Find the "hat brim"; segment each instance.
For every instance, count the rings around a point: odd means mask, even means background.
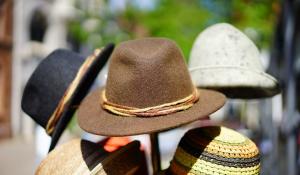
[[[281,92],[279,85],[276,79],[268,74],[264,72],[253,71],[245,69],[240,69],[239,67],[233,68],[224,68],[220,67],[216,68],[205,68],[194,69],[190,71],[192,79],[197,87],[216,90],[221,92],[225,94],[229,98],[247,99],[251,99],[271,97]]]
[[[99,144],[93,143],[88,141],[84,141],[79,139],[75,139],[64,144],[49,153],[49,155],[44,159],[36,170],[36,174],[72,174],[76,172],[81,172],[101,174],[134,174],[141,167],[144,156],[142,151],[140,151],[140,144],[138,141],[134,141],[124,146],[113,152],[106,152],[103,147]],[[134,154],[136,156],[131,156]]]
[[[110,136],[125,136],[142,134],[146,134],[156,132],[163,131],[183,125],[206,117],[220,108],[225,104],[226,97],[222,94],[216,91],[208,90],[198,89],[200,96],[198,101],[190,108],[184,111],[179,112],[161,116],[145,118],[139,117],[129,117],[119,116],[111,113],[107,111],[101,107],[102,102],[101,93],[104,88],[102,87],[90,93],[83,101],[79,109],[78,114],[78,123],[81,128],[87,132],[99,135]]]
[[[62,134],[65,129],[69,123],[76,110],[75,105],[79,105],[82,100],[86,95],[87,94],[99,73],[104,66],[108,60],[114,48],[114,44],[108,44],[101,52],[93,61],[82,77],[74,91],[72,95],[68,104],[66,104],[66,109],[62,114],[57,124],[54,129],[53,133],[51,136],[52,138],[49,150],[50,151],[54,148]]]

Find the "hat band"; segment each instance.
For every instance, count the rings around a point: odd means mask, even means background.
[[[182,99],[172,102],[150,107],[143,108],[139,108],[126,106],[121,105],[110,102],[107,100],[105,90],[102,91],[102,95],[103,103],[101,104],[103,109],[107,110],[115,114],[126,117],[153,117],[157,116],[166,115],[188,109],[193,106],[193,104],[199,100],[199,93],[198,91],[195,87],[194,90],[192,94]]]
[[[233,174],[237,173],[246,174],[256,174],[260,169],[260,164],[259,159],[254,162],[249,164],[245,162],[244,165],[240,163],[236,163],[234,159],[229,160],[225,161],[217,161],[216,159],[210,158],[204,158],[204,156],[195,157],[191,155],[184,150],[179,147],[180,148],[176,150],[174,158],[172,164],[176,163],[174,164],[180,165],[189,169],[192,171],[205,172],[208,170],[218,172],[218,173],[222,172],[225,174]]]
[[[100,54],[101,50],[102,49],[96,49],[93,54],[88,57],[87,58],[84,62],[82,66],[81,66],[74,79],[69,86],[65,92],[59,103],[57,107],[51,116],[47,124],[46,129],[47,134],[51,135],[52,134],[55,127],[62,114],[66,107],[66,105],[70,100],[72,96],[72,95],[80,82],[80,81],[85,74],[91,64],[96,57]]]

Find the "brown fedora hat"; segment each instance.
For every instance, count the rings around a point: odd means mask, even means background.
[[[121,136],[142,134],[156,132],[166,130],[180,126],[205,117],[214,112],[223,106],[226,99],[224,95],[218,92],[210,90],[197,89],[193,84],[181,51],[174,41],[163,38],[144,38],[120,43],[111,55],[108,76],[106,86],[95,90],[86,97],[79,108],[78,115],[79,126],[86,131],[94,134],[112,136]]]

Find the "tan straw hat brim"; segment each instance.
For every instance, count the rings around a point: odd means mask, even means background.
[[[85,98],[80,107],[78,113],[78,118],[79,126],[87,132],[99,135],[112,136],[123,136],[143,134],[150,133],[167,130],[173,128],[192,122],[196,120],[201,119],[206,117],[220,108],[224,105],[226,99],[223,94],[215,91],[210,90],[198,89],[199,94],[200,96],[198,101],[190,108],[184,111],[179,112],[161,116],[144,118],[140,117],[129,117],[119,116],[108,112],[101,107],[102,102],[102,98],[100,98],[103,88],[100,88],[90,93],[86,98]]]
[[[103,146],[94,143],[83,141],[79,139],[75,139],[64,144],[50,152],[48,156],[43,160],[37,169],[35,175],[64,175],[68,174],[77,175],[89,175],[93,174],[97,175],[118,174],[134,174],[141,166],[141,162],[143,157],[143,153],[139,150],[140,146],[140,143],[136,141],[130,143],[111,153],[106,152],[103,150]]]

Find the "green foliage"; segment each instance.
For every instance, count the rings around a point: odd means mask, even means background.
[[[69,31],[71,36],[73,36],[73,39],[78,42],[81,43],[82,43],[86,42],[89,35],[89,33],[83,29],[79,21],[74,21],[69,24]]]
[[[101,13],[93,13],[82,10],[82,17],[70,24],[70,32],[74,39],[82,43],[88,43],[95,47],[100,47],[109,42],[113,42],[117,43],[126,40],[145,36],[166,37],[175,40],[182,49],[185,56],[188,60],[191,48],[195,39],[200,32],[210,25],[221,22],[227,22],[232,24],[244,32],[260,47],[268,48],[272,39],[274,27],[276,20],[276,7],[280,7],[278,0],[228,0],[224,1],[218,0],[152,0],[155,5],[153,9],[142,9],[135,5],[138,1],[128,1],[126,9],[120,12],[113,12],[108,9],[107,1],[103,1],[102,5],[105,5]],[[93,31],[85,29],[84,22],[91,18],[98,20],[98,24]]]
[[[121,17],[135,25],[141,25],[148,30],[149,36],[167,37],[176,41],[182,49],[186,58],[188,58],[193,43],[197,35],[208,26],[220,22],[228,22],[234,25],[243,31],[247,28],[254,32],[255,35],[247,33],[252,40],[260,47],[268,47],[271,42],[276,15],[272,8],[272,4],[278,2],[274,0],[260,1],[236,0],[228,0],[224,1],[214,0],[190,0],[186,1],[178,0],[160,0],[154,10],[150,11],[142,11],[131,6],[130,5]],[[126,31],[130,33],[131,31]]]
[[[182,49],[185,56],[188,57],[189,52],[194,40],[200,31],[204,28],[206,23],[210,16],[209,12],[203,8],[197,5],[197,0],[188,1],[174,0],[173,1],[167,0],[162,0],[157,4],[157,8],[151,11],[140,11],[130,6],[124,13],[122,17],[136,24],[139,24],[145,27],[148,31],[150,36],[162,37],[166,37],[175,40]]]
[[[254,29],[258,34],[257,38],[250,38],[254,40],[259,47],[269,47],[272,41],[273,33],[275,25],[276,18],[276,14],[273,8],[274,6],[279,5],[277,1],[273,0],[255,1],[242,1],[232,0],[232,12],[229,21],[236,26],[241,29],[250,28]]]

